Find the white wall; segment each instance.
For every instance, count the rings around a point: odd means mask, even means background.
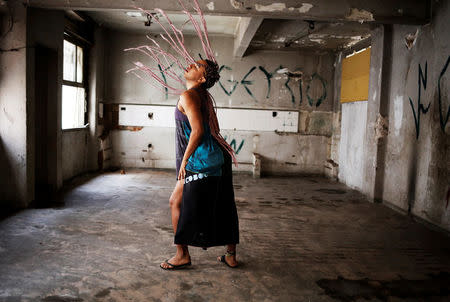
[[[338,177],[340,181],[352,188],[362,190],[364,175],[364,151],[365,129],[367,117],[367,101],[361,101],[359,102],[343,103],[342,106],[341,131],[339,150],[339,172]]]
[[[273,131],[261,131],[223,130],[222,133],[238,152],[237,158],[242,164],[239,170],[251,171],[251,153],[256,152],[263,156],[263,173],[279,174],[290,173],[323,173],[325,163],[329,155],[329,138],[331,134],[332,125],[334,58],[331,54],[316,55],[311,53],[301,53],[297,51],[267,51],[254,52],[240,59],[233,59],[233,39],[226,37],[212,37],[211,42],[219,64],[227,66],[222,69],[220,82],[210,90],[219,108],[244,109],[259,109],[291,111],[299,113],[297,133],[289,134],[283,132],[278,134]],[[104,102],[120,104],[175,105],[178,97],[169,95],[166,100],[165,94],[125,71],[133,67],[132,63],[138,60],[150,65],[146,57],[136,52],[124,52],[123,49],[149,43],[142,35],[136,35],[109,30],[106,34],[105,76],[105,87]],[[174,146],[173,130],[145,127],[141,131],[113,130],[111,135],[113,147],[113,164],[119,166],[133,166],[174,168],[175,164],[173,156]],[[290,71],[299,70],[303,71],[303,79],[290,78],[275,71],[282,67],[287,67]],[[186,37],[187,46],[196,55],[200,50],[197,38]],[[263,70],[272,73],[270,83]],[[148,143],[152,143],[152,150],[142,151],[147,148]],[[258,139],[255,147],[253,139],[256,135]]]

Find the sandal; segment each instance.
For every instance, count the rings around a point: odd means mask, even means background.
[[[172,264],[169,262],[167,261],[170,259],[166,259],[168,260],[163,261],[171,267],[163,267],[160,263],[160,268],[161,268],[165,270],[176,270],[184,268],[191,265],[191,261],[188,262],[183,264],[177,265]]]
[[[234,256],[236,255],[236,251],[231,252],[227,250],[227,251],[224,255],[220,256],[220,260],[219,261],[226,264],[226,265],[231,268],[235,268],[239,265],[232,266],[226,261],[225,257],[228,256]]]

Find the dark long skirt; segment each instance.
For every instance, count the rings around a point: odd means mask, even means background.
[[[201,247],[208,247],[239,243],[239,233],[238,218],[235,203],[232,178],[231,159],[228,153],[224,152],[224,163],[221,176],[206,176],[200,173],[194,173],[187,171],[184,185],[182,201],[177,229],[174,240],[175,244],[180,244]]]

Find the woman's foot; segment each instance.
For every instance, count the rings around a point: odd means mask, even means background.
[[[236,259],[236,252],[234,251],[228,251],[223,255],[218,257],[217,260],[224,263],[228,266],[232,268],[234,268],[238,266],[238,263]]]
[[[184,267],[191,265],[191,260],[189,255],[179,256],[180,255],[175,255],[175,256],[161,263],[160,266],[163,269],[169,270],[176,269]]]

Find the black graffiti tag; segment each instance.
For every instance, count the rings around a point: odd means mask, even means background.
[[[425,64],[425,75],[424,75],[420,64],[419,62],[418,81],[418,87],[417,108],[417,112],[415,108],[413,100],[409,97],[409,99],[410,105],[412,110],[415,123],[416,135],[416,140],[419,136],[420,130],[420,121],[421,113],[426,114],[428,111],[430,106],[430,102],[426,108],[424,106],[421,102],[421,88],[423,84],[424,90],[426,90],[427,80],[427,61]]]
[[[450,105],[448,105],[447,112],[443,114],[443,109],[442,111],[443,103],[442,105],[441,85],[441,81],[446,72],[450,62],[450,55],[447,59],[446,63],[444,65],[443,69],[442,69],[438,79],[438,103],[439,107],[440,125],[442,130],[445,134],[445,128],[450,116]]]

